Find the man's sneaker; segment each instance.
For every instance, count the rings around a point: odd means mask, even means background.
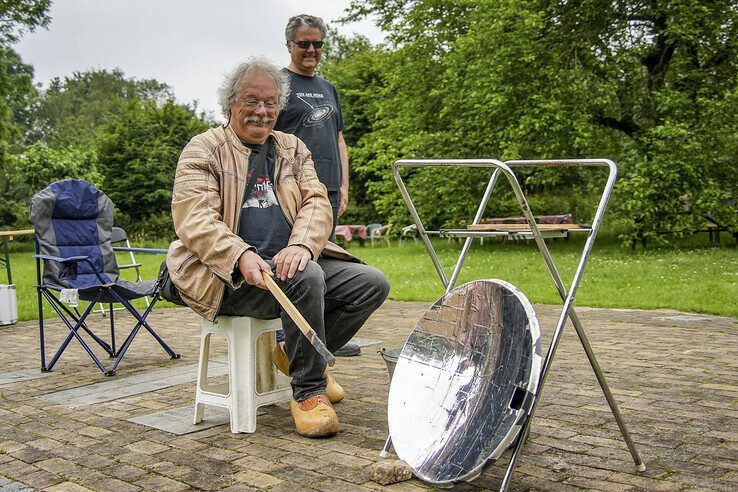
[[[278,343],[273,351],[272,360],[276,367],[285,375],[289,376],[289,361],[284,348],[284,343]],[[334,379],[331,375],[326,372],[326,377],[327,381],[326,392],[331,403],[339,403],[345,396],[345,391]]]
[[[313,438],[318,437],[325,437],[333,435],[339,432],[339,422],[336,414],[326,394],[318,394],[300,402],[293,399],[291,401],[291,411],[297,431],[300,435]]]
[[[334,355],[337,357],[350,357],[357,356],[361,354],[361,349],[359,345],[355,344],[348,343],[336,351]]]

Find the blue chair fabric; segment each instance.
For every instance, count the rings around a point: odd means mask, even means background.
[[[114,250],[111,244],[114,209],[112,201],[92,184],[80,179],[66,179],[52,183],[32,197],[30,212],[35,231],[38,300],[42,371],[51,371],[72,339],[77,339],[99,369],[106,375],[114,375],[121,360],[141,327],[145,328],[159,343],[171,358],[180,358],[161,338],[146,320],[160,296],[162,278],[134,283],[120,278]],[[85,320],[97,302],[122,304],[137,322],[119,349],[115,348],[115,319],[110,315],[110,343],[106,342],[92,331]],[[44,333],[43,302],[45,298],[69,329],[69,333],[50,361],[46,360]],[[75,306],[73,313],[60,299],[60,293],[67,289],[74,290],[80,300],[90,301],[81,314]],[[106,368],[81,335],[80,330],[88,335],[110,356],[116,358],[111,367]],[[150,295],[152,300],[144,312],[140,314],[130,301]]]

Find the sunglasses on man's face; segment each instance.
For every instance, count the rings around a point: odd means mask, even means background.
[[[311,43],[315,50],[320,49],[323,47],[324,43],[323,41],[290,41],[295,44],[301,49],[305,50],[309,49]]]

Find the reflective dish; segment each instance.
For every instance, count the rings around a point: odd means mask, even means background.
[[[446,294],[430,307],[416,325],[399,356],[391,383],[388,406],[388,420],[391,439],[398,457],[408,463],[416,476],[428,482],[441,485],[475,478],[487,462],[498,458],[515,439],[527,417],[537,386],[541,368],[540,329],[530,301],[515,286],[500,280],[478,280],[463,285]]]

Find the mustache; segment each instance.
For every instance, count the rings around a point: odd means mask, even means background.
[[[266,116],[258,117],[260,116],[250,115],[252,116],[247,116],[243,118],[244,123],[267,124],[274,122],[276,118]]]

